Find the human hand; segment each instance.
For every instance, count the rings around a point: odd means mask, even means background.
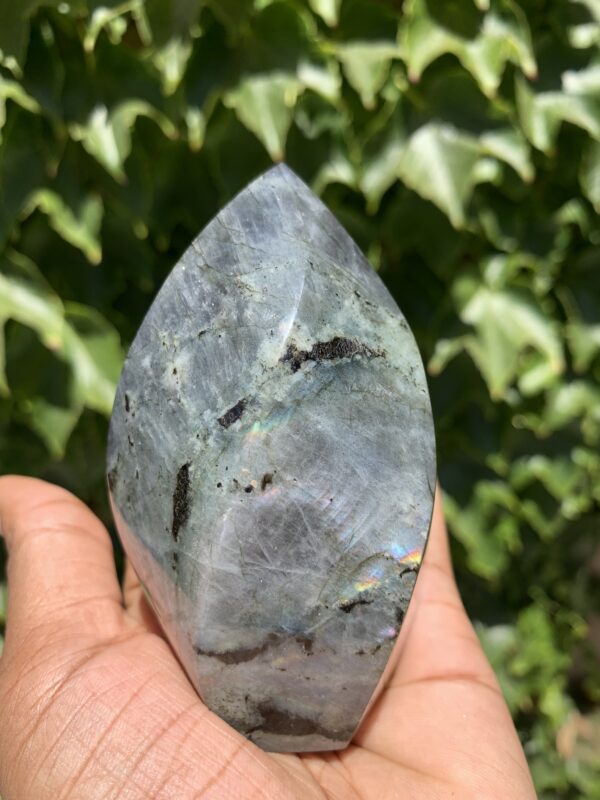
[[[0,663],[0,793],[4,800],[240,800],[255,798],[283,800],[389,800],[396,798],[415,800],[535,800],[535,795],[524,756],[498,685],[462,606],[452,574],[445,526],[438,497],[427,552],[398,644],[399,659],[393,675],[347,749],[336,753],[291,755],[264,753],[208,710],[192,688],[152,614],[130,567],[122,591],[117,579],[109,535],[93,513],[67,491],[35,479],[0,477],[0,527],[8,548],[9,603],[5,648]]]

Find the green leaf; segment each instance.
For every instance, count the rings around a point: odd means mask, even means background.
[[[180,84],[183,77],[190,57],[192,52],[192,42],[188,39],[173,38],[167,42],[164,46],[153,55],[152,60],[158,70],[161,74],[163,91],[165,95],[172,95],[177,89]]]
[[[510,165],[526,183],[530,183],[534,177],[534,170],[531,158],[531,150],[521,133],[515,129],[505,128],[487,132],[481,135],[479,142],[484,152]]]
[[[123,359],[119,336],[112,326],[95,309],[75,303],[66,303],[62,333],[62,355],[71,365],[78,395],[85,406],[108,416],[112,409],[115,389]]]
[[[202,4],[199,0],[144,0],[143,7],[151,32],[152,38],[155,44],[161,47],[173,40],[185,41],[194,32]],[[222,0],[224,6],[232,0]]]
[[[394,120],[388,127],[387,134],[383,142],[377,142],[373,150],[365,154],[363,170],[360,182],[361,189],[367,200],[367,208],[370,213],[376,213],[383,194],[398,180],[398,172],[402,157],[406,149],[407,137],[402,125]]]
[[[453,339],[439,339],[436,343],[434,352],[428,363],[428,372],[434,376],[440,374],[446,367],[450,361],[467,349],[469,340],[468,337],[458,337]]]
[[[570,46],[575,49],[581,49],[586,50],[600,44],[600,4],[599,0],[573,0],[573,4],[577,3],[587,8],[592,20],[587,20],[571,26],[568,30],[568,38]]]
[[[357,184],[357,178],[356,171],[344,152],[338,151],[326,162],[322,166],[313,183],[313,189],[318,194],[322,194],[327,186],[334,183],[338,183],[354,189]]]
[[[566,326],[566,338],[573,356],[574,362],[574,369],[579,373],[583,373],[589,369],[594,359],[600,352],[600,323],[592,324],[587,324],[577,321],[573,321]]]
[[[4,78],[0,74],[0,141],[1,143],[2,129],[6,121],[6,101],[10,100],[16,103],[22,108],[33,113],[40,113],[41,109],[37,101],[28,94],[18,82]]]
[[[476,139],[460,132],[451,126],[434,123],[429,123],[418,130],[411,137],[401,154],[397,169],[398,177],[410,188],[439,207],[448,217],[456,228],[463,228],[466,223],[465,211],[474,186],[483,177],[478,170],[481,158],[481,151]]]
[[[496,399],[505,398],[509,385],[521,374],[524,352],[531,347],[543,359],[543,366],[548,370],[544,373],[543,381],[534,384],[537,390],[553,382],[564,369],[564,360],[561,340],[556,325],[527,297],[510,290],[500,291],[480,286],[461,311],[461,318],[467,324],[475,327],[477,335],[465,340],[465,346],[488,384],[491,396]],[[526,383],[521,389],[528,389]]]
[[[206,129],[206,116],[202,110],[189,105],[185,115],[185,120],[187,131],[187,139],[191,150],[197,152],[202,148],[204,141]]]
[[[425,69],[434,61],[445,54],[450,53],[456,56],[479,84],[483,92],[489,96],[494,96],[498,90],[507,63],[512,62],[519,66],[527,77],[535,77],[537,70],[530,34],[526,19],[519,7],[511,3],[504,3],[504,10],[493,8],[487,11],[479,28],[478,35],[473,38],[464,37],[442,25],[430,14],[426,0],[411,0],[406,7],[407,21],[402,30],[401,42],[410,78],[413,82],[419,81]]]
[[[287,135],[292,122],[294,109],[302,87],[296,76],[281,71],[267,74],[256,75],[245,78],[236,88],[225,95],[224,102],[230,108],[234,109],[241,123],[260,140],[274,161],[283,160]]]
[[[375,108],[377,95],[385,83],[393,60],[400,58],[401,52],[398,47],[388,42],[366,42],[352,42],[340,45],[335,50],[341,63],[346,77],[350,85],[357,91],[365,108],[370,109]]]
[[[331,61],[324,65],[317,64],[304,59],[299,65],[297,75],[299,80],[305,88],[311,90],[333,104],[337,103],[340,98],[342,83],[340,72],[336,62]]]
[[[138,116],[144,116],[156,122],[165,136],[172,139],[177,136],[177,130],[171,121],[161,112],[144,100],[129,100],[123,101],[110,111],[103,105],[96,106],[85,125],[73,123],[68,128],[73,139],[81,142],[84,148],[118,181],[124,183],[125,177],[124,164],[131,151],[132,143],[132,130]]]
[[[93,52],[99,35],[102,31],[106,29],[113,44],[119,44],[127,29],[127,21],[124,17],[130,12],[139,10],[141,6],[141,0],[128,0],[111,6],[100,5],[96,7],[87,21],[86,30],[83,42],[85,51],[89,53]]]
[[[587,144],[582,161],[579,176],[581,187],[584,194],[592,204],[597,213],[600,213],[600,142],[596,141],[591,141]]]
[[[517,500],[510,488],[499,481],[480,481],[476,486],[471,501],[462,508],[448,495],[444,495],[444,507],[450,528],[454,536],[460,540],[467,549],[470,567],[473,572],[485,578],[493,579],[505,571],[509,563],[511,555],[520,551],[521,545],[518,520],[516,516]]]
[[[68,408],[53,405],[42,398],[34,398],[27,402],[24,409],[28,417],[29,426],[43,441],[51,455],[59,459],[64,456],[67,443],[80,417],[83,407],[78,405]]]
[[[63,323],[63,309],[61,301],[51,290],[33,263],[19,254],[13,252],[2,260],[2,272],[0,272],[0,320],[13,319],[34,330],[44,345],[52,351],[57,351],[61,348]]]
[[[313,11],[317,14],[331,27],[336,26],[339,20],[339,16],[342,0],[308,0]]]
[[[550,91],[536,93],[526,81],[517,76],[516,85],[517,110],[524,134],[536,148],[547,153],[552,153],[559,130],[563,122],[568,122],[588,132],[594,138],[600,141],[600,73],[595,67],[593,71],[569,72],[563,74],[563,91]]]
[[[106,415],[110,414],[115,389],[122,360],[122,353],[118,335],[112,326],[94,309],[73,303],[63,305],[47,284],[33,263],[15,252],[4,258],[0,275],[0,321],[12,319],[34,330],[44,345],[71,367],[73,380],[71,415],[58,411],[45,401],[45,406],[40,406],[45,422],[53,418],[60,427],[53,439],[53,433],[46,433],[45,438],[49,446],[58,448],[61,438],[76,421],[75,415],[85,406]]]
[[[48,189],[40,189],[33,193],[26,204],[23,215],[28,216],[36,209],[47,215],[53,229],[66,241],[81,250],[92,265],[100,263],[102,256],[100,233],[103,215],[103,206],[101,198],[97,195],[88,195],[77,210],[71,209],[57,193]]]

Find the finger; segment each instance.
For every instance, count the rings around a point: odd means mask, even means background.
[[[126,556],[122,585],[122,590],[125,607],[128,608],[135,604],[138,600],[139,596],[143,592],[140,581],[129,559]]]
[[[66,490],[36,479],[13,476],[0,477],[0,530],[5,540],[8,553],[7,575],[9,588],[6,645],[6,651],[32,639],[89,635],[100,640],[114,636],[123,626],[122,597],[116,574],[110,537],[102,524],[86,506]]]
[[[398,644],[399,652],[398,663],[389,687],[456,674],[471,674],[491,687],[497,688],[496,678],[480,646],[475,632],[463,606],[453,573],[446,525],[443,513],[441,491],[437,488],[429,540],[414,593]]]
[[[125,567],[123,579],[123,595],[126,612],[133,621],[141,626],[149,632],[156,634],[166,639],[164,632],[155,614],[138,577],[128,557],[125,562]]]
[[[429,543],[404,625],[398,641],[399,659],[393,675],[355,738],[357,744],[393,759],[401,758],[407,763],[420,763],[423,769],[427,769],[428,755],[427,740],[431,747],[437,746],[439,739],[447,736],[449,728],[460,729],[467,717],[474,719],[487,714],[500,729],[507,731],[507,741],[511,741],[514,733],[506,705],[501,695],[495,675],[480,646],[476,635],[463,607],[452,572],[446,528],[438,489],[435,505]],[[412,726],[405,724],[406,719],[418,719],[423,748],[415,755],[416,738]],[[443,707],[443,721],[439,713]],[[471,722],[473,731],[478,727]]]

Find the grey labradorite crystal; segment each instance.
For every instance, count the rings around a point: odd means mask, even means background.
[[[125,548],[144,585],[167,636],[206,705],[263,749],[278,751],[336,750],[347,745],[376,691],[405,615],[428,533],[435,484],[435,449],[431,411],[423,368],[413,336],[390,294],[347,233],[309,188],[284,165],[261,176],[230,203],[195,240],[165,282],[132,344],[118,387],[109,433],[108,480],[114,515]]]

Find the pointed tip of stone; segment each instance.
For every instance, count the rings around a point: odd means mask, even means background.
[[[294,171],[284,162],[278,162],[266,171],[265,174],[290,174],[295,175]]]
[[[296,182],[307,188],[308,188],[307,184],[284,162],[281,162],[274,165],[261,175],[257,180],[260,180],[266,178],[280,178],[292,182]]]

